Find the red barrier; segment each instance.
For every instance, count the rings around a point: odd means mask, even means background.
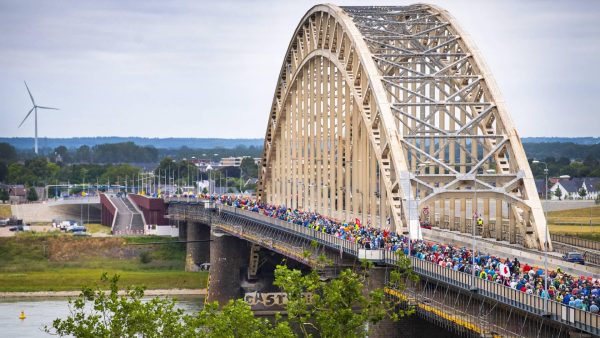
[[[100,194],[101,210],[101,224],[107,226],[112,227],[113,221],[116,214],[116,209],[115,207],[107,196],[103,193]]]
[[[166,206],[162,198],[152,198],[140,195],[134,194],[130,194],[128,195],[133,203],[135,203],[139,210],[143,213],[146,224],[164,225],[168,225],[169,221],[164,217],[166,213]]]

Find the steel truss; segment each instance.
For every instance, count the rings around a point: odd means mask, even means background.
[[[546,222],[522,145],[499,91],[478,50],[449,13],[434,6],[416,5],[401,7],[339,7],[332,5],[318,5],[309,10],[298,26],[291,40],[279,76],[267,127],[260,175],[259,196],[264,201],[322,213],[341,219],[359,218],[380,227],[390,227],[415,237],[421,237],[418,219],[428,219],[435,225],[469,233],[476,213],[483,218],[484,224],[476,234],[540,249]],[[414,201],[420,201],[418,210]]]
[[[400,293],[405,297],[403,306],[410,306],[416,309],[417,315],[461,336],[498,337],[569,337],[568,329],[543,317],[524,312],[494,300],[487,299],[467,290],[455,289],[436,279],[423,278],[417,282],[406,279],[404,283],[406,288]],[[394,290],[394,285],[388,285]]]

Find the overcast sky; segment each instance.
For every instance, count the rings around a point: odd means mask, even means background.
[[[39,117],[39,137],[104,136],[189,137],[264,137],[268,115],[279,70],[292,33],[302,16],[316,1],[246,1],[242,0],[186,1],[52,1],[2,0],[0,7],[0,136],[34,136],[33,119],[16,129],[31,106],[23,81],[27,81],[38,104],[59,107],[61,111],[41,111]],[[498,83],[521,136],[600,136],[600,108],[597,103],[600,92],[600,66],[597,59],[600,52],[600,1],[441,1],[431,1],[450,11],[479,46]],[[340,1],[338,5],[405,5],[413,2],[360,0],[356,1]]]

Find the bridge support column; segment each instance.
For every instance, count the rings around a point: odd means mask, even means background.
[[[187,239],[187,222],[183,221],[177,221],[178,231],[178,236],[179,240],[186,241]]]
[[[384,337],[387,338],[401,337],[402,335],[399,329],[400,327],[398,322],[395,322],[389,319],[385,319],[374,325],[370,324],[368,336],[374,338]],[[365,289],[365,292],[369,292],[374,289],[379,288],[384,288],[387,277],[385,268],[378,268],[374,267],[369,270],[369,275],[368,284]]]
[[[231,299],[235,299],[243,297],[241,283],[243,279],[242,270],[248,266],[250,251],[247,242],[220,232],[213,231],[211,235],[210,250],[210,261],[211,265],[210,272],[210,282],[208,292],[207,301],[218,301],[221,306],[225,304]]]
[[[186,246],[186,271],[191,272],[198,271],[201,264],[206,263],[210,261],[210,247],[208,243],[204,242],[188,242]],[[191,222],[187,225],[186,233],[187,241],[207,240],[210,239],[210,228],[208,225],[200,223]]]

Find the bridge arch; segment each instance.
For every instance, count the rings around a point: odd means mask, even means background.
[[[470,234],[473,229],[480,235],[540,249],[545,228],[545,220],[529,166],[520,140],[494,81],[476,47],[446,11],[427,5],[396,7],[338,7],[334,5],[317,5],[308,11],[297,26],[283,61],[270,111],[260,172],[259,197],[263,201],[321,213],[340,219],[359,219],[363,222],[420,237],[419,218],[442,228]],[[483,226],[474,228],[475,213],[485,221]]]

